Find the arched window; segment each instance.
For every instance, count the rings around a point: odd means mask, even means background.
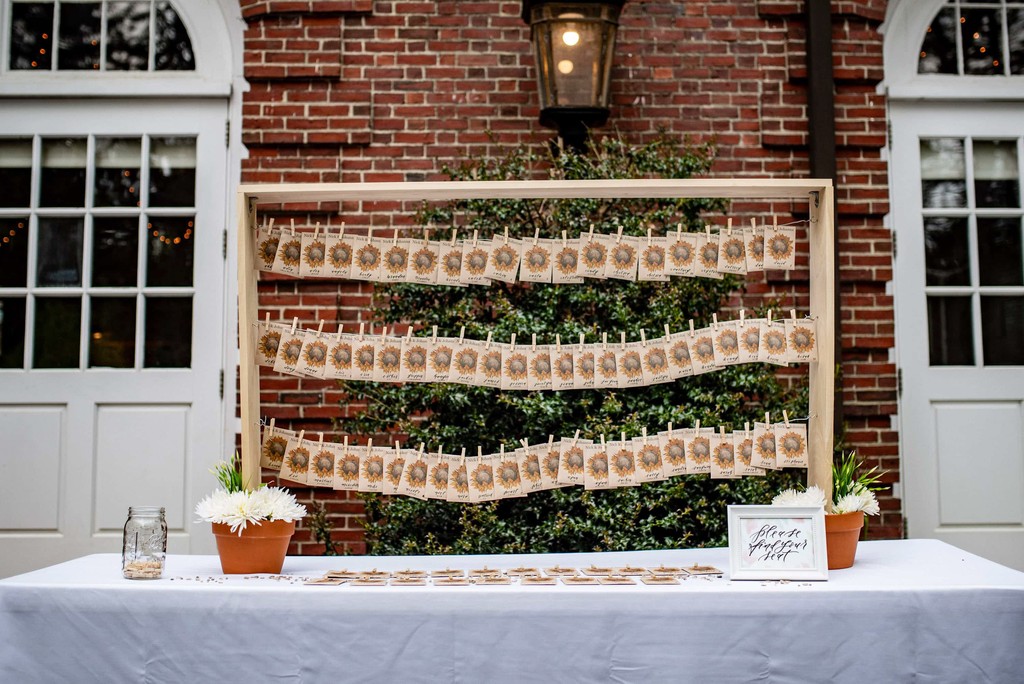
[[[917,70],[919,74],[948,74],[994,76],[1024,74],[1024,3],[1004,0],[993,2],[980,2],[969,0],[952,0],[939,10],[926,32],[920,46]]]
[[[13,71],[136,71],[195,70],[195,57],[188,32],[171,2],[148,0],[106,0],[102,2],[11,2],[7,36],[7,68]]]

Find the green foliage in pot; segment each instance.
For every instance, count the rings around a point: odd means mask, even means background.
[[[686,476],[630,488],[588,492],[579,487],[536,493],[523,498],[472,505],[366,495],[368,551],[379,554],[489,553],[612,550],[721,545],[726,539],[726,504],[768,502],[770,494],[799,480],[796,474],[786,472],[732,481]],[[510,392],[452,384],[397,385],[345,382],[344,388],[354,401],[366,400],[368,408],[339,426],[353,434],[406,433],[412,443],[443,444],[447,453],[474,452],[478,443],[487,452],[523,437],[534,443],[582,430],[582,437],[640,435],[642,426],[658,432],[670,421],[681,427],[701,423],[739,428],[769,412],[805,415],[805,387],[787,391],[767,365],[749,364],[651,387],[606,391]],[[415,322],[455,337],[464,325],[467,337],[528,340],[535,332],[539,343],[555,343],[555,334],[574,342],[582,332],[593,342],[605,331],[615,340],[625,330],[632,341],[644,328],[650,336],[662,335],[666,323],[675,331],[686,328],[691,317],[697,326],[706,325],[742,283],[735,277],[721,279],[676,278],[669,282],[587,281],[580,285],[522,284],[462,288],[405,284],[378,285],[373,314],[377,322]],[[593,225],[599,231],[645,236],[649,227],[659,235],[681,223],[686,231],[702,228],[701,216],[726,209],[721,200],[488,200],[423,206],[418,221],[447,235],[456,226],[462,235],[501,233],[507,228],[511,237],[560,237],[563,230],[574,236]],[[452,180],[507,180],[536,178],[539,169],[548,169],[552,179],[687,178],[708,172],[714,157],[710,146],[690,147],[668,138],[637,146],[609,136],[596,143],[586,156],[567,151],[557,155],[522,147],[501,158],[473,160],[447,172]]]

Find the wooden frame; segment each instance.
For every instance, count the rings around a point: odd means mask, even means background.
[[[824,509],[820,507],[793,507],[746,505],[730,505],[727,509],[730,569],[730,580],[828,580],[828,569]]]
[[[259,371],[255,361],[255,341],[247,326],[258,318],[257,275],[255,264],[255,207],[260,204],[366,201],[442,201],[466,199],[561,199],[583,198],[604,199],[653,198],[786,199],[809,202],[810,314],[818,318],[818,361],[810,363],[808,448],[809,454],[808,482],[830,493],[833,446],[833,420],[835,381],[834,352],[835,313],[833,188],[830,179],[751,179],[664,179],[556,181],[499,181],[241,185],[238,190],[238,273],[242,472],[245,487],[258,486],[260,478],[259,399]]]

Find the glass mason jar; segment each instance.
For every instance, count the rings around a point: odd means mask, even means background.
[[[130,507],[128,517],[124,527],[122,561],[123,577],[130,579],[157,579],[162,576],[167,546],[167,527],[164,507]]]

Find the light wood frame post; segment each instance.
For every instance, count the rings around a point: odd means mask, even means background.
[[[826,494],[826,513],[831,507],[834,434],[835,351],[834,346],[835,314],[834,249],[835,231],[833,209],[833,189],[830,185],[810,194],[809,250],[810,254],[810,312],[817,320],[818,346],[818,361],[809,365],[809,417],[808,444],[809,466],[807,484],[819,486]]]
[[[813,179],[702,178],[685,179],[422,182],[240,185],[238,192],[238,272],[242,465],[243,483],[248,489],[260,485],[259,396],[259,369],[256,363],[255,337],[252,327],[258,316],[257,277],[255,266],[255,204],[273,204],[358,201],[443,201],[465,199],[601,199],[672,198],[786,199],[810,202],[809,250],[810,254],[810,312],[817,320],[819,361],[809,364],[809,459],[808,484],[816,484],[831,496],[835,376],[834,245],[835,221],[831,180]]]
[[[252,325],[258,317],[257,274],[255,260],[255,211],[247,194],[240,189],[237,200],[238,230],[238,312],[239,364],[242,473],[243,488],[253,490],[260,485],[259,400],[259,369],[256,363],[255,337]],[[232,387],[224,391],[233,391]]]

